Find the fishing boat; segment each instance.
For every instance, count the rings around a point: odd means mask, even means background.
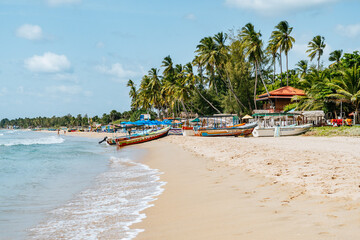
[[[112,145],[116,145],[117,142],[127,140],[136,138],[148,135],[152,132],[152,129],[150,129],[148,130],[142,131],[142,132],[126,136],[119,137],[115,138],[107,138],[106,140],[107,144]]]
[[[153,132],[149,133],[151,134],[140,136],[135,138],[123,140],[119,140],[119,141],[115,143],[120,147],[146,142],[153,140],[158,139],[167,135],[170,129],[170,127],[167,127],[160,130]]]
[[[249,136],[257,125],[257,121],[253,123],[236,125],[235,126],[219,128],[194,128],[195,136],[211,137],[224,136]]]
[[[255,127],[255,128],[252,133],[254,137],[272,137],[289,136],[293,136],[302,134],[308,131],[312,126],[312,124],[306,124],[304,125],[295,125],[283,126],[263,127],[258,127],[260,126]]]
[[[182,135],[185,136],[194,136],[194,130],[192,126],[183,126],[182,129]]]

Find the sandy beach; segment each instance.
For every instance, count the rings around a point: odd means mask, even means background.
[[[167,182],[164,193],[154,202],[154,206],[145,211],[147,219],[133,227],[145,229],[136,239],[356,239],[360,234],[359,173],[360,169],[359,148],[360,138],[315,138],[311,137],[267,138],[203,138],[171,136],[163,139],[142,145],[149,153],[144,162],[153,168],[157,168],[164,173],[160,179]]]
[[[258,138],[209,138],[169,136],[159,140],[131,147],[147,149],[147,153],[141,161],[153,169],[158,169],[163,173],[160,180],[168,183],[164,187],[165,191],[153,202],[154,206],[145,210],[146,218],[141,222],[132,226],[133,229],[145,229],[135,239],[287,239],[356,239],[360,234],[360,161],[359,138],[336,137],[332,138],[308,137]],[[66,133],[70,135],[103,138],[103,134]]]

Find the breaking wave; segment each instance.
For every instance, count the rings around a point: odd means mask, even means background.
[[[66,140],[62,139],[64,138],[53,136],[50,137],[46,137],[34,139],[14,139],[7,143],[0,143],[0,146],[8,146],[25,145],[42,145],[55,144],[59,144],[64,142]]]

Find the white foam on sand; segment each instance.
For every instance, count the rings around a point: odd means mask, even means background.
[[[141,211],[151,206],[150,202],[156,199],[155,197],[162,193],[164,182],[159,182],[159,171],[152,169],[145,165],[140,163],[134,162],[126,158],[118,158],[112,157],[110,160],[110,170],[97,177],[95,187],[82,192],[74,199],[63,206],[52,211],[47,220],[29,231],[32,239],[120,239],[126,240],[134,238],[143,229],[129,229],[132,224],[139,222],[146,217]]]

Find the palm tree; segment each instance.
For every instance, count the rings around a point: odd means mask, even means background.
[[[332,52],[331,52],[329,57],[329,61],[336,62],[330,65],[331,66],[332,66],[339,63],[342,56],[343,50],[336,50]]]
[[[249,61],[253,62],[255,69],[255,75],[254,96],[254,105],[256,110],[257,108],[256,103],[257,83],[257,79],[258,71],[260,67],[260,63],[264,56],[263,50],[262,49],[263,43],[261,39],[260,40],[261,34],[262,33],[254,31],[254,27],[251,23],[247,23],[241,30],[240,35],[241,38],[246,47],[246,55],[249,59]],[[260,77],[268,95],[269,97],[270,95],[266,86],[266,85],[260,75]],[[261,75],[261,70],[260,73]]]
[[[221,114],[221,112],[207,99],[201,93],[197,86],[197,85],[201,84],[201,80],[200,83],[198,80],[199,78],[195,76],[193,72],[193,68],[191,63],[187,63],[184,67],[185,82],[189,85],[189,88],[195,90],[200,96],[202,98],[218,113]]]
[[[270,55],[272,59],[273,69],[273,82],[275,82],[276,74],[276,60],[280,59],[279,58],[278,49],[277,45],[271,42],[270,41],[267,47],[266,52]]]
[[[300,77],[303,78],[305,78],[303,77],[307,74],[308,70],[308,61],[306,60],[300,60],[296,65],[297,67],[296,69],[299,73],[300,71]]]
[[[308,47],[309,49],[305,52],[309,53],[308,57],[309,55],[311,62],[317,55],[317,68],[319,71],[320,67],[320,59],[323,54],[324,50],[324,49],[326,46],[325,41],[324,43],[325,39],[323,36],[317,35],[308,43]]]
[[[132,107],[136,107],[137,94],[136,87],[133,81],[130,79],[127,83],[127,87],[130,87],[129,95],[131,99],[132,99],[131,104]]]
[[[334,98],[351,103],[355,108],[355,118],[354,125],[356,122],[356,116],[358,115],[358,111],[360,100],[360,68],[358,68],[356,64],[355,64],[351,70],[340,71],[342,76],[333,80],[333,82],[328,84],[331,87],[336,91],[336,93],[330,94],[329,97]]]
[[[215,72],[216,58],[215,56],[216,52],[216,45],[212,37],[206,37],[200,40],[200,44],[197,45],[197,50],[194,52],[198,53],[200,63],[204,66],[209,75],[209,86],[214,88],[216,92],[217,93],[218,93],[217,84],[215,76]]]
[[[291,36],[290,35],[293,29],[294,28],[290,27],[287,21],[281,21],[275,28],[278,30],[273,31],[271,35],[271,42],[277,46],[280,50],[280,56],[282,52],[284,52],[286,57],[286,66],[287,70],[286,74],[287,78],[287,87],[289,83],[288,68],[288,53],[291,49],[293,47],[293,43],[295,43],[295,39]]]

